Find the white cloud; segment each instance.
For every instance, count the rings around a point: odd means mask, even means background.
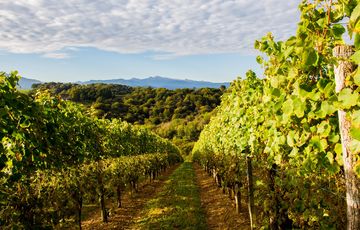
[[[103,50],[113,51],[121,53],[139,53],[149,51],[169,54],[166,57],[181,55],[239,52],[243,53],[252,52],[254,40],[260,38],[270,31],[279,39],[283,39],[294,33],[298,19],[297,4],[301,1],[277,0],[126,0],[109,0],[105,1],[85,0],[69,0],[65,1],[53,0],[0,0],[0,49],[15,53],[39,53],[52,58],[63,58],[67,57],[65,49],[77,47],[93,47]]]
[[[51,53],[47,53],[43,54],[43,57],[51,58],[56,59],[63,59],[68,58],[71,56],[67,53],[55,52]]]

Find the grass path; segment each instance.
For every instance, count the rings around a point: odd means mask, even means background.
[[[108,207],[112,209],[113,213],[110,217],[108,223],[101,223],[98,208],[97,208],[91,217],[87,218],[83,223],[83,229],[87,230],[120,229],[165,229],[186,229],[190,230],[215,229],[224,230],[236,229],[245,230],[249,229],[249,220],[246,205],[243,203],[240,214],[236,214],[233,202],[229,198],[229,196],[222,193],[221,189],[216,186],[212,178],[198,166],[190,162],[185,162],[179,166],[175,166],[168,170],[154,182],[150,183],[144,183],[141,187],[139,192],[131,196],[130,194],[125,195],[122,208],[111,207],[110,203],[114,204],[117,202],[110,202]]]
[[[139,217],[135,220],[135,224],[129,228],[131,229],[192,229],[196,230],[207,229],[205,214],[201,206],[200,193],[197,183],[196,175],[193,166],[192,162],[185,162],[178,167],[165,183],[164,187],[156,197],[147,202]]]

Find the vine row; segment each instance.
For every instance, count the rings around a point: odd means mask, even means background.
[[[108,217],[105,199],[113,194],[120,194],[127,186],[136,189],[136,185],[141,177],[148,175],[154,178],[161,170],[182,160],[179,149],[170,142],[144,129],[136,127],[116,119],[110,120],[94,118],[89,111],[80,106],[70,102],[64,101],[45,92],[36,94],[35,99],[17,90],[16,86],[20,77],[15,71],[9,74],[0,73],[0,209],[0,228],[23,228],[27,229],[48,227],[55,228],[65,224],[68,219],[75,219],[81,229],[81,214],[83,203],[91,202],[98,198],[101,209],[102,220],[106,222]],[[117,202],[121,203],[120,195]]]
[[[239,79],[233,82],[227,94],[222,97],[222,102],[211,122],[203,130],[193,150],[194,159],[204,166],[209,173],[214,175],[219,185],[232,191],[236,198],[246,197],[248,205],[252,228],[264,227],[272,229],[288,229],[292,228],[313,229],[343,229],[345,225],[349,229],[360,229],[360,169],[360,93],[360,72],[357,66],[360,62],[360,5],[358,0],[321,1],[304,1],[300,4],[301,16],[296,35],[284,41],[275,41],[273,35],[269,34],[255,43],[255,48],[264,53],[256,59],[264,69],[264,79],[258,78],[254,72],[249,71],[245,79]],[[351,46],[346,46],[343,38],[346,31],[352,37]],[[342,82],[338,81],[339,76],[344,76]],[[348,27],[342,26],[345,20]]]

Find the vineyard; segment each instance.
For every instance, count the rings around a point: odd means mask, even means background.
[[[181,150],[169,140],[162,138],[143,127],[114,118],[110,119],[100,118],[94,107],[88,107],[65,100],[46,91],[36,91],[28,95],[16,89],[20,77],[16,72],[0,74],[0,229],[43,229],[82,228],[84,217],[89,229],[123,229],[125,225],[131,229],[343,229],[360,230],[360,86],[360,0],[303,0],[299,7],[301,15],[296,34],[284,41],[276,41],[271,33],[255,42],[255,48],[262,54],[255,59],[264,70],[264,77],[259,77],[251,70],[247,72],[246,78],[233,81],[221,98],[221,103],[212,114],[210,121],[203,129],[192,151],[192,162],[184,161]],[[126,218],[122,217],[127,207],[142,192],[148,193],[138,200],[138,210]],[[95,222],[89,214],[89,207],[95,207],[91,211],[96,211],[101,222],[97,227],[89,225]],[[110,208],[116,207],[117,214],[111,215]],[[215,182],[210,185],[206,177],[213,178]]]
[[[342,229],[347,225],[349,229],[360,229],[360,124],[359,120],[360,114],[360,71],[356,66],[360,61],[360,5],[358,1],[303,1],[301,5],[301,20],[298,26],[296,35],[285,41],[275,41],[271,33],[255,43],[255,47],[264,54],[256,59],[265,70],[265,79],[257,78],[254,72],[249,71],[245,80],[239,79],[233,82],[231,88],[226,95],[222,97],[222,103],[217,109],[217,113],[203,131],[193,150],[194,157],[216,180],[218,184],[232,193],[239,209],[241,200],[245,197],[248,206],[252,228],[257,228],[262,226],[271,229]],[[354,42],[354,46],[345,46],[342,38],[347,29]]]
[[[145,176],[153,180],[168,167],[182,160],[178,148],[169,142],[144,129],[137,128],[127,123],[115,119],[111,121],[93,118],[77,105],[50,96],[45,93],[37,95],[34,99],[16,90],[16,84],[19,78],[15,72],[10,74],[2,73],[0,77],[1,129],[1,170],[0,179],[1,183],[0,194],[1,207],[0,218],[0,226],[29,229],[38,228],[54,228],[72,226],[76,223],[81,228],[82,209],[84,204],[94,203],[98,198],[102,220],[106,223],[108,215],[106,205],[106,198],[116,197],[117,207],[121,206],[122,192],[128,187],[136,192],[139,181]]]

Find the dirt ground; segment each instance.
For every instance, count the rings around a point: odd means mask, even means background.
[[[82,226],[83,229],[87,230],[120,229],[130,229],[132,224],[134,224],[134,220],[138,219],[141,212],[146,202],[155,197],[158,192],[160,191],[163,186],[163,184],[178,166],[178,164],[168,169],[159,177],[154,181],[150,183],[147,181],[143,183],[139,186],[139,191],[131,196],[130,192],[125,194],[122,200],[122,208],[112,207],[108,204],[107,207],[111,208],[111,214],[108,223],[101,223],[100,210],[97,210],[90,215],[87,219],[83,221]],[[112,203],[115,205],[115,202]]]
[[[129,192],[124,195],[121,208],[113,207],[109,204],[106,206],[112,210],[108,223],[102,223],[101,221],[100,212],[98,207],[92,207],[93,210],[87,215],[88,217],[83,222],[82,226],[84,230],[121,229],[132,229],[136,221],[141,218],[141,213],[148,201],[156,197],[162,189],[165,182],[178,166],[176,165],[166,171],[156,180],[150,183],[147,181],[139,185],[139,192],[132,195]],[[208,229],[219,229],[224,230],[243,229],[245,230],[250,229],[250,224],[246,205],[243,201],[240,214],[236,213],[234,203],[227,194],[223,194],[222,190],[216,186],[214,180],[202,169],[198,165],[194,164],[194,168],[196,173],[197,183],[199,187],[201,199],[201,206],[205,212]],[[116,201],[111,203],[115,205]]]
[[[208,229],[219,229],[223,230],[244,229],[242,230],[250,229],[250,223],[247,210],[247,207],[245,203],[242,203],[242,208],[240,214],[236,214],[235,206],[234,202],[230,199],[228,195],[224,194],[221,189],[216,186],[214,181],[212,177],[207,174],[204,170],[197,165],[194,165],[200,190],[201,200],[202,206],[205,211],[207,220]]]

